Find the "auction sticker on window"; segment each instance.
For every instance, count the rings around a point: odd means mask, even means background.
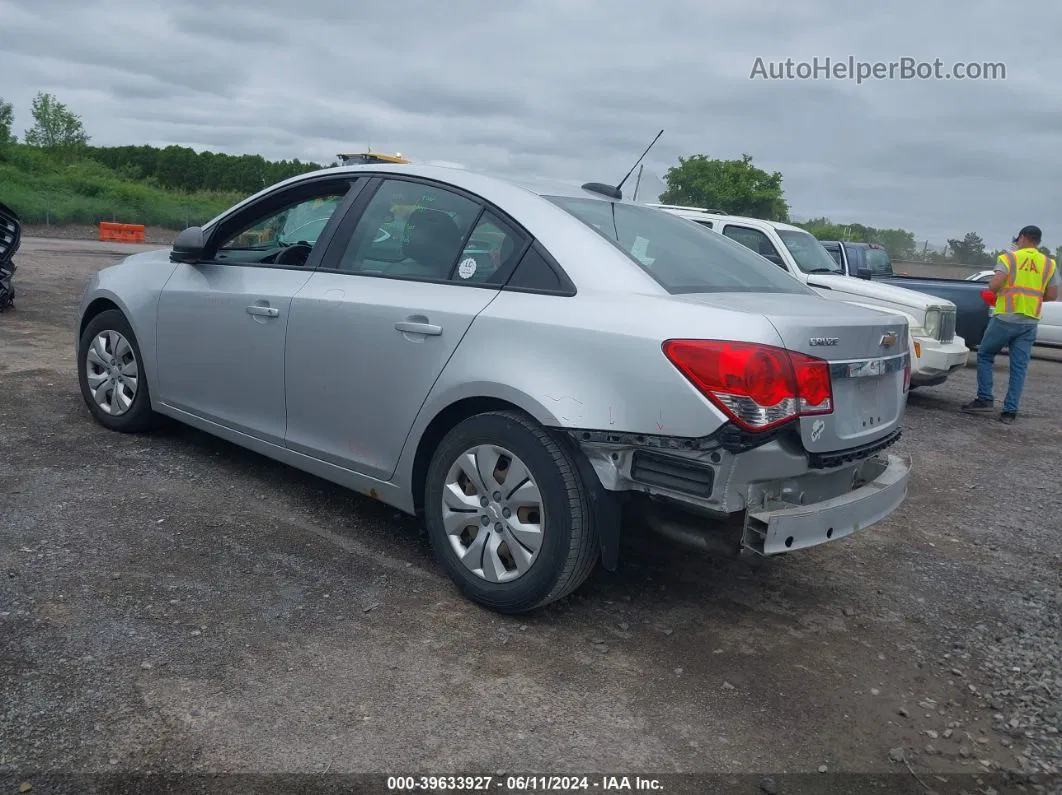
[[[458,270],[458,274],[461,279],[469,279],[476,273],[477,267],[476,259],[470,257],[463,260],[459,265]]]

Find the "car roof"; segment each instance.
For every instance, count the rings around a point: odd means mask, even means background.
[[[366,173],[413,176],[437,180],[478,193],[491,188],[515,188],[540,196],[557,196],[567,198],[583,198],[642,206],[650,206],[643,203],[636,203],[625,197],[619,200],[585,189],[580,182],[529,176],[518,178],[460,167],[434,164],[405,164],[372,163],[337,166],[305,173],[268,187],[269,190],[288,184],[332,174],[336,175]]]
[[[730,221],[753,225],[763,225],[779,230],[806,232],[806,230],[790,224],[743,216],[731,215],[718,211],[695,207],[654,203],[649,203],[648,206],[668,211],[691,219],[702,218],[709,220],[725,222]]]

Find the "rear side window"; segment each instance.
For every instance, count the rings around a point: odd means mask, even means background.
[[[595,199],[546,196],[549,200],[577,218],[618,248],[670,293],[762,292],[800,294],[815,294],[799,281],[746,247],[695,223],[661,210],[639,205]]]
[[[341,272],[413,279],[443,281],[448,279],[462,252],[462,243],[481,214],[482,206],[464,197],[439,187],[390,178],[383,182],[366,207],[351,236],[337,268]]]
[[[537,250],[537,246],[533,246],[525,253],[512,276],[506,285],[506,289],[569,295],[575,292],[567,280],[563,279],[546,258]]]
[[[762,231],[747,227],[729,224],[723,228],[723,234],[763,256],[778,256],[778,251],[767,236]]]
[[[525,236],[490,211],[485,211],[467,241],[452,275],[451,279],[460,283],[499,285],[512,270],[516,258],[520,255],[526,240]]]
[[[870,270],[872,275],[880,275],[889,276],[893,275],[893,271],[890,259],[886,250],[879,248],[868,248],[865,250],[866,258],[866,267]]]

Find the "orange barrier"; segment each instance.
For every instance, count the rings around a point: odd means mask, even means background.
[[[99,222],[99,239],[103,241],[137,243],[145,243],[145,226],[140,224],[129,224],[109,222]]]

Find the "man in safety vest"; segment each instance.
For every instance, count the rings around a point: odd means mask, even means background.
[[[1042,237],[1041,230],[1035,226],[1025,226],[1014,240],[1014,249],[1000,255],[995,266],[995,273],[987,289],[996,295],[995,311],[986,329],[977,353],[977,398],[961,408],[968,413],[985,413],[994,411],[993,386],[993,366],[996,355],[1004,348],[1009,348],[1009,385],[999,419],[1009,424],[1016,419],[1032,348],[1035,341],[1043,302],[1057,300],[1060,281],[1055,260],[1039,251]]]

